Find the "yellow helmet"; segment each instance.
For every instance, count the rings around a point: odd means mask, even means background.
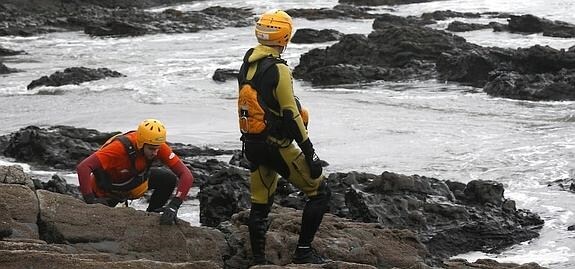
[[[275,9],[266,12],[260,17],[256,24],[255,33],[259,43],[263,45],[272,46],[279,46],[286,47],[291,38],[292,28],[292,18],[284,11]]]
[[[140,149],[146,144],[156,145],[160,145],[166,142],[166,130],[163,124],[159,120],[153,119],[147,119],[140,123],[136,132],[137,134],[137,148]]]

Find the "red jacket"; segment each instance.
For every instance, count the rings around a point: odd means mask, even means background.
[[[107,145],[103,147],[78,164],[77,169],[80,190],[83,195],[88,195],[94,193],[94,180],[91,174],[95,169],[102,169],[109,175],[112,183],[121,183],[132,179],[130,159],[124,147],[120,141],[116,139]],[[192,185],[193,181],[193,176],[189,169],[185,166],[181,160],[165,142],[159,149],[156,158],[173,171],[179,178],[176,196],[184,201]],[[149,165],[142,151],[138,150],[135,163],[136,170],[140,173],[146,170]],[[126,133],[125,135],[135,147],[136,143],[136,132]]]

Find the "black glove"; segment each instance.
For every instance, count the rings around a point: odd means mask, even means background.
[[[319,158],[315,153],[313,146],[309,138],[299,144],[300,149],[301,149],[304,154],[306,161],[309,166],[310,170],[310,174],[313,179],[317,178],[321,176],[323,171],[322,166],[322,162]]]
[[[177,212],[183,201],[179,198],[175,197],[171,199],[171,201],[163,208],[163,212],[160,218],[160,224],[163,225],[172,225],[176,223],[177,216]]]
[[[84,201],[88,204],[104,204],[102,205],[110,206],[110,203],[109,198],[105,197],[94,197],[96,196],[92,193],[93,194],[83,195],[83,197]]]

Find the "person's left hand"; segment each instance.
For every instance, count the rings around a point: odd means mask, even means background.
[[[163,208],[163,212],[160,218],[160,224],[163,225],[172,225],[176,223],[177,216],[177,212],[183,201],[179,198],[175,197],[171,199],[171,201]]]

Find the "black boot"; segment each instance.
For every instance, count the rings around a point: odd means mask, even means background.
[[[256,265],[263,265],[268,264],[265,255],[265,250],[266,236],[268,225],[268,219],[267,217],[270,211],[270,205],[266,204],[252,204],[250,212],[249,221],[249,228],[250,240],[252,252],[252,259],[249,266]]]
[[[323,181],[317,191],[317,195],[309,198],[303,210],[301,228],[297,247],[294,256],[294,263],[311,263],[318,264],[325,263],[325,259],[319,256],[311,246],[311,244],[320,225],[324,215],[328,208],[328,204],[331,197],[331,192],[325,181]]]
[[[296,249],[293,260],[293,263],[298,264],[304,264],[308,263],[311,264],[322,264],[327,262],[327,260],[325,259],[317,253],[315,249],[314,249],[310,246],[298,246]]]
[[[310,246],[319,227],[322,221],[324,215],[328,208],[328,204],[331,197],[331,192],[325,181],[323,181],[317,191],[317,195],[309,198],[303,210],[301,226],[299,238],[298,242],[298,246]]]

